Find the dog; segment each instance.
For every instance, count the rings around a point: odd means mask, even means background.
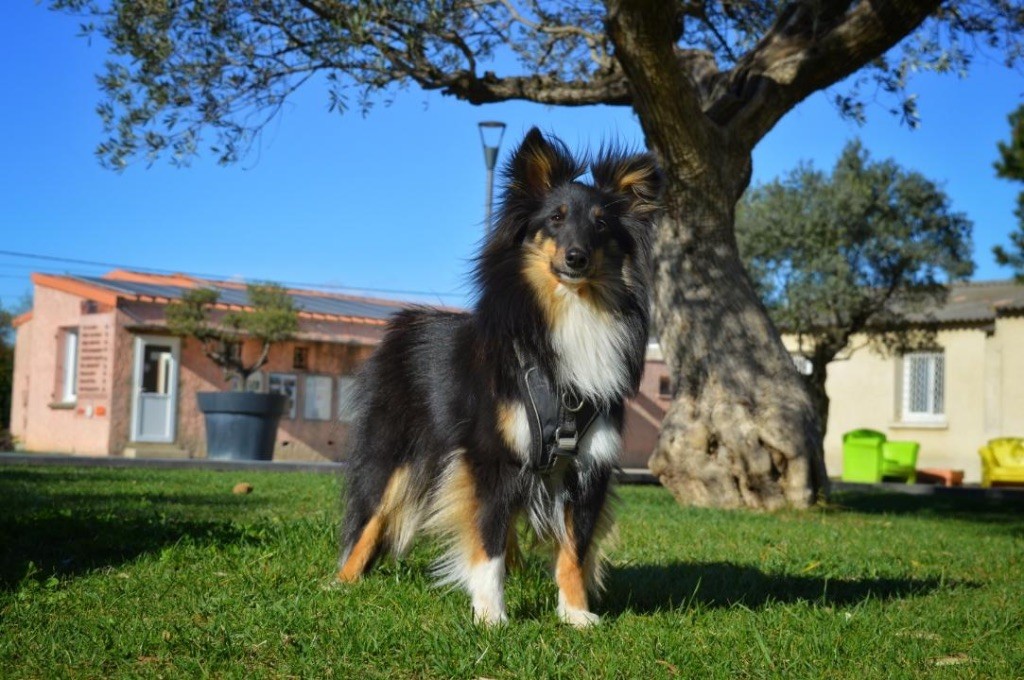
[[[470,595],[474,620],[490,625],[507,622],[504,588],[507,567],[517,558],[516,521],[524,517],[538,535],[558,546],[555,567],[560,619],[579,628],[599,622],[587,600],[601,588],[602,560],[600,541],[611,529],[611,485],[620,452],[625,399],[637,392],[648,342],[650,258],[662,179],[652,155],[603,149],[589,167],[593,183],[580,182],[588,162],[574,158],[563,143],[532,128],[504,168],[505,186],[495,225],[488,231],[475,264],[476,302],[469,314],[418,307],[394,315],[377,350],[360,371],[348,446],[347,506],[341,529],[338,580],[349,583],[360,578],[385,549],[400,557],[420,530],[442,537],[448,549],[435,568],[440,582],[463,587]]]

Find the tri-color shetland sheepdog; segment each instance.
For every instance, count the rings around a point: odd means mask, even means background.
[[[581,627],[597,622],[587,598],[599,588],[602,562],[599,541],[610,530],[609,489],[620,451],[624,400],[638,390],[648,340],[650,253],[661,181],[651,155],[601,151],[589,167],[592,183],[580,182],[588,163],[575,159],[560,140],[546,137],[535,128],[529,132],[505,168],[504,193],[496,223],[486,237],[476,263],[477,302],[470,314],[428,309],[408,309],[394,316],[376,353],[363,367],[349,440],[347,507],[342,529],[338,579],[348,582],[361,577],[384,549],[401,556],[420,529],[444,538],[448,550],[436,568],[440,581],[463,586],[470,594],[474,619],[489,624],[506,622],[504,583],[507,564],[518,556],[515,525],[520,517],[556,546],[555,577],[559,591],[558,613],[563,621]]]

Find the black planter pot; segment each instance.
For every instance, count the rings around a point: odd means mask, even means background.
[[[198,407],[205,417],[207,448],[207,456],[211,459],[249,460],[272,460],[278,423],[287,399],[286,395],[238,392],[207,392],[197,394]]]

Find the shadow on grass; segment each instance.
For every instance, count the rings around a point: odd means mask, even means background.
[[[696,564],[677,562],[664,565],[635,565],[613,568],[607,580],[607,588],[599,609],[611,615],[626,613],[642,614],[668,610],[684,605],[718,608],[742,605],[751,608],[763,607],[771,603],[816,602],[826,606],[851,605],[869,598],[889,600],[926,594],[941,587],[938,579],[877,578],[843,579],[828,579],[821,577],[765,573],[754,567],[722,562]]]
[[[941,492],[929,495],[915,495],[898,493],[845,491],[834,494],[830,511],[851,512],[882,515],[911,515],[992,525],[1008,531],[1014,536],[1024,536],[1024,493],[1014,493],[1009,498],[987,497],[979,493],[958,494],[954,488],[945,494]]]
[[[878,492],[837,492],[830,501],[836,509],[873,514],[911,514],[999,524],[1016,524],[1024,528],[1024,493],[1014,492],[1001,496],[987,496],[979,490],[945,490],[939,488],[933,494],[919,495]]]
[[[109,492],[84,493],[77,481],[86,481],[93,485],[122,481],[116,475],[90,474],[86,477],[71,473],[2,470],[0,477],[0,592],[14,589],[30,572],[37,578],[74,575],[105,567],[116,567],[145,554],[155,554],[167,547],[185,541],[201,544],[226,545],[254,539],[240,520],[254,504],[251,499],[226,492],[197,493],[156,490],[150,485],[114,488]]]

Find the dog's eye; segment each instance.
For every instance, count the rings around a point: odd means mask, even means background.
[[[563,214],[559,212],[555,212],[550,216],[550,220],[555,223],[559,223],[563,222],[564,218]]]
[[[608,227],[607,222],[603,219],[600,218],[596,220],[595,225],[596,231],[599,233],[603,233],[607,231]]]

